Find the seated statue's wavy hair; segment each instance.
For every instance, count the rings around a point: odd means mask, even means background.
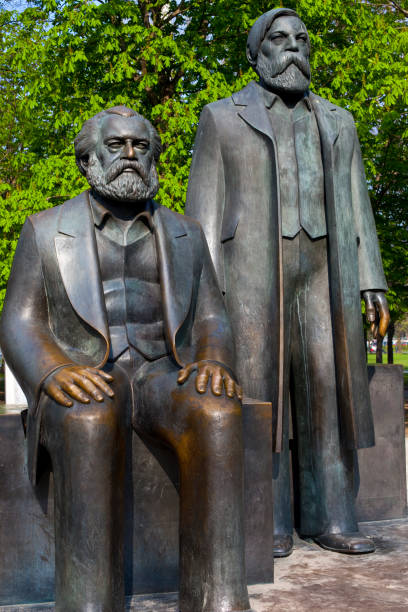
[[[123,105],[119,105],[100,112],[85,122],[82,127],[74,142],[76,163],[81,173],[85,175],[85,171],[81,161],[87,162],[90,154],[94,150],[97,138],[99,127],[102,120],[105,116],[114,114],[126,117],[136,117],[140,119],[147,125],[149,132],[153,149],[154,158],[156,163],[159,159],[162,149],[161,139],[157,131],[151,123],[147,119],[137,112]]]

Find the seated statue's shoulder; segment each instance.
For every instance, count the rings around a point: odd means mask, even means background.
[[[31,224],[38,238],[46,240],[51,239],[58,231],[61,225],[62,219],[72,220],[76,217],[82,219],[84,211],[89,205],[89,199],[86,191],[59,205],[41,211],[30,216],[28,220]]]
[[[71,199],[66,201],[63,203],[30,215],[29,220],[35,225],[50,222],[55,219],[57,221],[62,212],[67,213],[84,205],[87,205],[88,201],[87,191],[85,191]]]
[[[160,209],[160,213],[167,223],[175,224],[189,234],[199,234],[201,230],[201,226],[199,222],[195,219],[186,215],[177,212],[155,202],[156,207]]]
[[[183,222],[185,225],[187,231],[191,234],[197,234],[197,235],[201,234],[202,230],[201,224],[195,219],[187,215],[179,215],[183,218]]]

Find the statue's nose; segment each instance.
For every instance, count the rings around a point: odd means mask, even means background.
[[[126,140],[125,148],[124,149],[123,153],[123,157],[130,159],[134,159],[136,156],[132,141],[130,140]]]
[[[294,51],[295,52],[299,51],[299,46],[295,36],[293,35],[289,35],[287,39],[286,46],[286,50]]]

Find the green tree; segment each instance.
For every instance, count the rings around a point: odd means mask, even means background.
[[[0,277],[0,304],[2,299],[17,238],[25,217],[33,212],[59,203],[81,191],[86,184],[74,165],[72,141],[83,121],[103,108],[117,104],[127,104],[151,119],[158,128],[165,146],[159,171],[162,186],[158,197],[162,203],[179,211],[183,209],[190,161],[196,126],[203,105],[238,90],[255,76],[245,58],[246,35],[255,18],[272,7],[269,3],[256,0],[248,4],[238,0],[161,0],[151,1],[109,0],[32,0],[19,12],[7,10],[13,3],[3,1],[0,11],[0,89],[4,103],[0,123],[0,195],[2,199],[0,213],[0,255],[2,262]],[[408,43],[406,0],[400,2],[373,0],[288,0],[285,5],[297,10],[307,25],[312,39],[313,91],[350,110],[356,119],[366,165],[368,182],[377,221],[395,319],[407,308],[406,272],[408,263],[407,234],[407,149],[408,67],[403,55]]]

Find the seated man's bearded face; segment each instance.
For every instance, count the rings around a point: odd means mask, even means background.
[[[86,177],[91,187],[105,199],[123,202],[139,202],[149,200],[155,196],[159,188],[158,177],[154,161],[152,141],[152,136],[148,126],[143,120],[136,116],[126,117],[112,114],[104,117],[100,124],[98,138],[95,148],[89,155],[86,167]]]
[[[282,16],[275,19],[262,42],[259,49],[257,58],[256,71],[267,88],[278,93],[300,94],[306,92],[310,84],[310,70],[309,57],[310,49],[308,35],[304,25],[300,19],[294,16]]]

